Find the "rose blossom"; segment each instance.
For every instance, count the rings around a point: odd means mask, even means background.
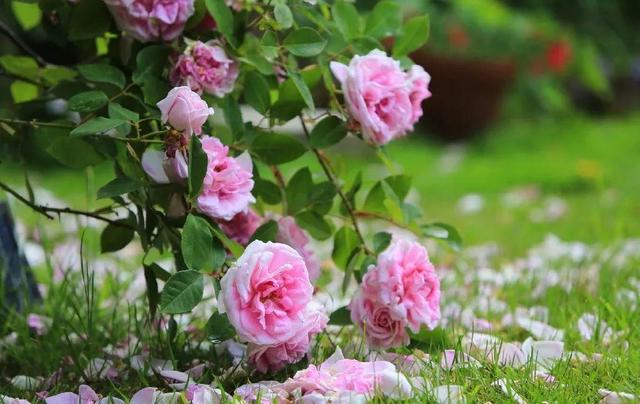
[[[328,317],[320,311],[314,308],[310,308],[304,316],[303,323],[292,338],[281,344],[269,346],[250,344],[248,348],[249,354],[248,361],[254,365],[259,372],[266,373],[270,371],[275,372],[285,367],[286,365],[299,362],[309,352],[311,339],[316,334],[325,328],[328,321]]]
[[[412,67],[408,73],[404,72],[400,66],[399,62],[389,57],[383,52],[377,49],[371,51],[367,56],[354,56],[348,66],[334,61],[330,65],[333,74],[340,81],[344,96],[345,102],[352,118],[359,123],[364,138],[377,145],[383,145],[396,138],[403,136],[412,129],[418,118],[422,115],[421,102],[430,96],[427,86],[430,80],[429,76],[424,70],[417,66]]]
[[[310,247],[308,234],[298,226],[293,217],[286,216],[278,219],[278,228],[277,241],[291,246],[302,256],[305,261],[311,282],[313,282],[320,276],[320,263],[314,252]]]
[[[244,246],[246,246],[252,236],[261,224],[262,219],[256,212],[251,209],[236,214],[230,221],[220,220],[218,223],[222,231],[231,239]]]
[[[401,239],[393,244],[379,256],[377,264],[371,266],[364,277],[360,289],[350,304],[351,315],[353,322],[366,329],[366,334],[370,344],[376,347],[388,347],[402,345],[408,341],[404,328],[406,326],[417,334],[423,324],[432,329],[436,326],[440,318],[440,283],[434,268],[429,259],[426,249],[417,242]]]
[[[168,42],[177,38],[182,32],[188,19],[194,12],[194,0],[104,0],[120,28],[136,39],[145,42],[160,40]]]
[[[313,288],[309,280],[308,273],[303,259],[294,249],[284,244],[256,240],[247,246],[244,252],[237,261],[227,272],[222,279],[219,300],[222,312],[227,312],[229,320],[243,340],[258,345],[275,345],[290,341],[299,331],[304,322],[306,308],[311,299]]]
[[[249,205],[256,201],[251,192],[254,183],[252,177],[252,163],[248,153],[244,153],[237,157],[228,156],[228,147],[224,146],[217,138],[208,136],[201,136],[202,147],[208,158],[207,170],[204,178],[201,192],[196,200],[195,206],[197,210],[215,219],[230,220],[236,215],[247,210]],[[173,158],[163,151],[148,149],[142,155],[142,165],[146,173],[157,183],[184,183],[188,175],[188,165],[184,150],[176,150]]]
[[[171,89],[165,98],[156,104],[161,112],[161,118],[163,123],[168,123],[174,128],[180,131],[184,131],[187,136],[193,134],[200,134],[202,130],[202,126],[210,115],[214,113],[213,108],[208,107],[207,103],[196,93],[186,86],[182,86]]]
[[[239,73],[238,65],[236,61],[228,57],[223,47],[217,41],[210,41],[206,43],[198,41],[187,47],[185,51],[178,59],[170,74],[170,80],[173,85],[183,85],[188,86],[195,92],[201,94],[203,91],[218,97],[222,97],[233,90],[234,85]]]

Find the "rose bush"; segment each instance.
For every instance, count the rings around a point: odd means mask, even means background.
[[[427,16],[415,16],[403,24],[400,3],[383,0],[364,16],[349,1],[339,1],[111,0],[48,0],[39,4],[48,20],[39,27],[74,56],[50,61],[24,46],[21,54],[0,56],[0,64],[12,82],[13,104],[0,115],[0,135],[8,144],[19,143],[17,139],[41,139],[40,144],[22,143],[17,152],[40,147],[43,155],[75,171],[110,161],[115,176],[96,192],[103,206],[94,212],[41,205],[37,200],[22,196],[0,181],[1,186],[43,215],[79,214],[104,223],[100,243],[103,253],[118,251],[137,238],[146,258],[142,264],[148,288],[149,318],[190,312],[201,302],[205,281],[213,283],[218,295],[207,331],[232,330],[223,335],[248,343],[248,360],[261,372],[276,371],[307,356],[316,335],[329,323],[343,325],[353,322],[363,329],[372,348],[406,345],[422,327],[435,328],[439,318],[439,282],[423,246],[392,237],[387,228],[398,227],[457,246],[460,238],[452,227],[432,221],[406,198],[411,187],[411,175],[391,172],[368,187],[359,167],[347,181],[331,148],[349,135],[374,148],[383,163],[391,169],[383,145],[410,132],[422,114],[423,101],[429,97],[429,74],[406,56],[427,41]],[[383,363],[361,365],[340,361],[317,368],[318,377],[302,374],[294,380],[312,394],[340,394],[341,389],[364,394],[396,375]],[[340,275],[344,291],[352,284],[362,283],[350,305],[326,314],[316,303],[313,292]],[[295,121],[300,136],[284,134],[280,126]],[[164,253],[174,256],[171,269],[153,260]],[[316,242],[331,240],[331,256],[323,256]],[[300,157],[313,157],[320,169],[313,173]],[[362,222],[373,219],[384,226],[377,234]],[[207,397],[211,391],[193,388],[192,397]]]

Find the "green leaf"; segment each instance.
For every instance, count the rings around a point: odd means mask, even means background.
[[[172,276],[166,284],[161,295],[161,311],[166,314],[178,314],[190,312],[202,299],[204,289],[203,276],[201,272],[190,270],[178,272]]]
[[[263,55],[269,60],[275,59],[278,55],[278,39],[276,34],[272,31],[266,31],[263,36],[260,42],[260,46],[262,50]]]
[[[415,348],[419,348],[425,352],[433,354],[438,353],[447,348],[452,346],[456,343],[449,338],[446,331],[441,327],[430,330],[423,326],[417,334],[410,332],[410,338],[411,340],[410,347]]]
[[[103,161],[104,159],[96,150],[94,146],[80,139],[74,138],[64,137],[55,141],[47,148],[47,152],[54,158],[61,163],[69,167],[77,169],[81,169],[91,165],[95,165]]]
[[[117,68],[108,64],[87,64],[78,66],[78,69],[81,75],[89,81],[107,83],[112,84],[122,89],[126,82],[124,74]]]
[[[205,3],[210,14],[216,22],[217,29],[234,48],[236,45],[236,41],[233,35],[234,31],[234,18],[233,13],[227,5],[226,6],[225,0],[205,0]]]
[[[11,6],[14,14],[16,18],[20,24],[23,30],[27,31],[39,25],[41,21],[42,15],[42,11],[37,3],[29,3],[15,0],[11,2]]]
[[[271,117],[278,120],[284,121],[288,121],[297,116],[305,106],[307,102],[313,103],[310,91],[301,90],[310,98],[305,101],[294,79],[290,76],[279,86],[278,99],[271,108]],[[313,89],[318,85],[322,77],[322,72],[318,67],[306,68],[299,73],[306,85],[307,89]],[[296,81],[300,78],[296,76]],[[289,75],[293,72],[289,71]]]
[[[30,57],[17,55],[2,55],[0,58],[0,66],[8,73],[28,80],[35,81],[37,80],[39,72],[39,68],[36,60]]]
[[[348,256],[345,272],[343,279],[341,290],[344,295],[348,288],[350,281],[351,277],[355,274],[356,268],[362,260],[368,258],[368,256],[363,254],[361,249],[354,249],[349,257]]]
[[[200,139],[196,136],[192,134],[189,147],[189,175],[188,179],[189,191],[189,197],[192,201],[199,195],[202,188],[202,184],[206,174],[208,163],[208,155],[203,151]]]
[[[274,8],[274,15],[276,20],[280,26],[280,27],[284,29],[288,29],[292,27],[293,23],[293,15],[289,7],[284,3],[278,3]]]
[[[109,223],[102,232],[100,240],[101,252],[104,253],[115,252],[125,247],[134,238],[134,232],[133,228],[123,226],[126,225],[131,225],[130,220],[126,219],[121,219],[116,222],[123,224],[121,226]]]
[[[393,50],[393,54],[396,58],[404,56],[421,47],[426,43],[429,36],[429,17],[426,15],[413,17],[404,23],[394,44]]]
[[[355,209],[356,205],[355,202],[355,198],[362,186],[362,173],[363,172],[359,171],[353,181],[351,185],[345,194],[346,198],[349,202],[351,206]],[[345,206],[344,202],[341,202],[340,207],[340,212],[345,215],[348,213],[347,207]]]
[[[362,36],[364,37],[357,38],[352,41],[352,45],[354,50],[357,54],[368,54],[371,50],[378,49],[384,49],[384,45],[379,41],[377,39],[370,36]]]
[[[307,149],[300,141],[295,138],[290,136],[272,133],[262,133],[258,134],[250,146],[251,150],[261,158],[266,164],[282,164],[296,159],[305,153]]]
[[[310,109],[312,113],[315,109],[313,98],[310,90],[307,84],[299,74],[295,72],[288,70],[289,77],[291,78],[304,102],[309,109]]]
[[[151,317],[155,317],[156,312],[160,301],[160,295],[158,290],[158,286],[155,274],[151,266],[143,265],[145,281],[146,285],[146,292],[149,303],[149,308]],[[156,263],[151,265],[157,265]]]
[[[252,71],[247,73],[245,80],[245,85],[244,94],[246,102],[257,111],[264,115],[269,109],[271,104],[269,84],[262,74]]]
[[[429,224],[423,225],[421,227],[424,237],[432,238],[444,241],[457,251],[462,247],[462,239],[460,235],[456,229],[452,226],[444,223],[433,223]]]
[[[114,119],[101,117],[97,117],[92,119],[77,127],[70,132],[70,135],[75,136],[97,135],[105,132],[109,130],[117,127],[122,124],[128,122],[120,119]]]
[[[97,193],[97,199],[104,199],[122,195],[131,192],[135,191],[141,187],[141,183],[131,178],[124,176],[119,176],[114,179],[99,189]]]
[[[236,335],[235,329],[229,320],[226,314],[215,312],[209,319],[205,327],[207,338],[215,344],[219,343],[232,338]]]
[[[222,262],[220,262],[220,249],[222,252],[222,261],[224,261],[224,248],[220,245],[214,245],[214,238],[205,219],[190,214],[188,215],[183,228],[181,243],[182,258],[189,269],[208,272],[218,269]]]
[[[380,38],[392,35],[401,26],[402,18],[401,8],[398,2],[387,0],[379,1],[372,11],[367,17],[365,31],[366,34],[376,38]]]
[[[278,226],[277,222],[273,220],[269,220],[258,228],[251,237],[249,242],[256,240],[265,241],[263,242],[272,241],[276,242],[278,233]]]
[[[151,76],[151,77],[146,78],[142,87],[143,96],[146,103],[155,107],[157,103],[161,100],[166,97],[171,88],[166,80],[156,77]]]
[[[391,242],[392,238],[392,234],[385,232],[379,232],[374,235],[373,240],[373,247],[376,254],[378,254],[382,252],[388,247]]]
[[[337,192],[335,185],[328,181],[313,185],[310,196],[309,209],[312,210],[321,215],[327,215],[333,206],[333,200]]]
[[[323,240],[328,239],[332,234],[332,226],[322,216],[315,212],[311,211],[303,211],[295,216],[295,219],[298,225],[309,232],[314,239]]]
[[[308,167],[303,167],[294,174],[289,181],[286,187],[286,191],[285,192],[287,200],[287,213],[290,215],[294,215],[303,209],[308,205],[313,184],[310,171]]]
[[[343,34],[346,39],[351,39],[360,36],[362,29],[360,16],[357,10],[353,4],[342,0],[338,0],[331,8],[333,18],[337,26],[339,31]]]
[[[105,93],[98,91],[87,91],[75,95],[69,99],[69,109],[76,112],[83,113],[92,112],[99,109],[104,106],[108,103],[108,98]]]
[[[54,86],[63,81],[72,79],[77,76],[77,72],[69,68],[61,66],[46,66],[45,68],[40,70],[40,75],[44,80],[46,84],[50,86]]]
[[[38,86],[28,82],[20,80],[16,80],[11,84],[10,89],[11,94],[15,104],[32,101],[38,97],[39,91]]]
[[[282,194],[278,186],[274,183],[268,180],[260,178],[254,178],[254,187],[252,193],[257,197],[261,198],[265,203],[273,205],[278,204],[282,199]]]
[[[311,28],[307,27],[303,27],[292,32],[285,37],[283,44],[288,51],[297,56],[304,57],[311,57],[317,55],[323,51],[327,43],[325,39],[321,37],[319,33]]]
[[[94,39],[100,36],[109,29],[111,22],[110,12],[103,1],[99,0],[83,0],[75,4],[72,10],[69,25],[69,39],[76,40]]]
[[[360,244],[359,239],[356,233],[352,228],[344,226],[335,233],[334,237],[334,241],[332,254],[332,258],[335,264],[341,269],[345,270],[350,257],[351,257],[353,252]]]
[[[350,325],[352,324],[350,312],[347,306],[339,308],[332,313],[331,314],[329,320],[329,324],[333,325],[344,326]]]
[[[319,122],[312,130],[310,136],[310,143],[313,148],[323,148],[331,146],[341,141],[347,134],[347,129],[345,123],[339,118],[335,116],[328,116],[328,117]]]
[[[108,103],[108,111],[109,117],[113,119],[124,120],[135,122],[139,121],[139,114],[135,112],[123,107],[119,104],[112,102]]]
[[[242,113],[240,109],[239,105],[236,99],[231,95],[227,95],[223,101],[223,112],[225,120],[233,135],[235,139],[240,139],[244,132],[244,127]]]
[[[411,187],[411,177],[407,175],[396,175],[387,177],[384,181],[391,187],[394,193],[398,198],[401,201],[405,199]]]
[[[133,74],[133,81],[138,84],[142,84],[150,78],[157,77],[161,75],[167,62],[170,51],[170,48],[163,45],[150,45],[139,51],[136,56],[136,68]]]
[[[369,192],[365,200],[364,207],[365,211],[377,212],[386,213],[386,208],[384,205],[384,201],[386,197],[384,190],[380,181],[379,180]]]

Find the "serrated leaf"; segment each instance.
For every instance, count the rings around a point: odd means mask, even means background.
[[[199,271],[188,270],[181,271],[173,275],[166,284],[161,295],[161,311],[166,314],[178,314],[190,312],[202,299],[204,289],[203,276]]]
[[[70,133],[71,136],[76,136],[97,135],[105,132],[127,122],[123,120],[119,119],[114,119],[101,117],[97,117],[88,121],[72,130]]]
[[[288,51],[297,56],[304,57],[310,57],[315,56],[322,52],[326,46],[327,42],[318,32],[311,28],[307,27],[303,27],[288,34],[283,41],[284,46]]]
[[[124,74],[117,68],[108,64],[88,64],[84,65],[79,65],[77,68],[81,75],[89,81],[107,83],[112,84],[122,89],[126,82]]]
[[[189,175],[188,179],[189,191],[189,197],[192,201],[199,195],[202,188],[203,181],[207,171],[208,161],[208,157],[202,148],[201,141],[197,136],[193,135],[190,142],[189,149]]]
[[[329,318],[329,324],[333,325],[344,326],[350,325],[352,324],[350,312],[347,306],[339,308],[332,313]]]
[[[294,174],[289,181],[286,187],[286,191],[285,192],[287,200],[287,213],[290,215],[294,215],[303,209],[308,205],[313,184],[310,171],[308,167],[303,167]]]
[[[141,183],[131,178],[124,176],[119,176],[114,179],[99,189],[97,193],[97,198],[100,199],[110,198],[128,193],[136,190],[141,187]]]
[[[70,98],[68,103],[69,109],[76,112],[83,113],[92,112],[97,110],[106,105],[108,101],[106,94],[100,91],[88,91],[77,94]]]
[[[340,142],[347,134],[347,129],[345,123],[339,118],[335,116],[329,116],[316,124],[316,125],[311,132],[310,137],[310,143],[313,148],[323,148],[331,146]]]
[[[305,104],[310,110],[312,113],[315,109],[315,106],[313,98],[310,90],[308,85],[298,73],[292,71],[288,71],[289,76],[292,80],[299,93]]]
[[[226,314],[215,312],[209,319],[205,327],[207,338],[215,344],[222,342],[229,339],[233,338],[236,334],[235,330],[233,326],[230,322]]]
[[[295,138],[290,136],[272,133],[260,133],[254,140],[249,148],[262,159],[266,164],[282,164],[296,159],[306,152],[306,147],[300,141]]]
[[[332,227],[322,216],[315,212],[311,211],[303,211],[295,216],[296,223],[301,227],[309,232],[312,237],[319,240],[325,240],[332,236]]]
[[[219,268],[224,261],[225,253],[224,249],[220,243],[215,243],[208,224],[205,219],[190,214],[188,215],[183,228],[181,243],[182,258],[189,269],[206,272],[210,272]]]
[[[247,73],[245,80],[245,87],[244,94],[246,102],[257,111],[264,115],[269,110],[271,103],[269,85],[266,80],[261,74],[251,71]]]
[[[373,243],[374,253],[378,254],[384,251],[388,247],[391,242],[392,238],[392,234],[385,232],[379,232],[374,235],[373,239]]]

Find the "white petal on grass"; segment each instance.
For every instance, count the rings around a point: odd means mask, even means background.
[[[636,402],[637,399],[635,395],[629,393],[623,392],[616,392],[604,389],[599,389],[598,392],[603,399],[599,403],[608,404],[615,404]]]
[[[431,393],[435,398],[438,404],[466,404],[466,399],[463,393],[463,387],[459,385],[442,385],[433,389]]]
[[[503,393],[514,401],[519,404],[525,404],[527,403],[514,389],[507,385],[506,379],[499,379],[493,383],[493,385],[499,387]]]
[[[538,340],[542,340],[563,341],[564,337],[564,331],[560,330],[549,325],[545,323],[528,318],[520,317],[515,318],[516,323],[522,328],[526,330],[531,334]]]

